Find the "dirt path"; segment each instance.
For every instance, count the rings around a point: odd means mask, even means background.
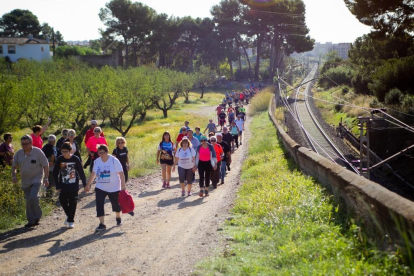
[[[229,210],[233,203],[239,183],[241,165],[246,155],[250,133],[247,121],[242,146],[235,152],[231,169],[225,179],[225,184],[212,191],[208,198],[199,198],[197,194],[190,197],[181,197],[181,190],[179,186],[177,173],[173,173],[172,186],[169,190],[161,190],[161,172],[145,177],[130,180],[126,188],[133,194],[136,205],[135,216],[123,215],[123,226],[115,227],[115,214],[110,211],[110,202],[106,203],[106,223],[108,230],[97,234],[94,230],[98,224],[95,211],[94,193],[81,194],[81,200],[78,205],[74,229],[63,228],[64,212],[60,209],[43,219],[40,226],[30,231],[20,228],[0,235],[0,275],[145,275],[188,275],[193,272],[195,263],[212,254],[215,248],[223,248],[224,238],[218,231],[221,223],[228,217]],[[193,192],[198,192],[198,175],[193,187]]]

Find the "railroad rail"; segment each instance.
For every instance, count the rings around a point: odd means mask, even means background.
[[[301,85],[296,89],[295,98],[294,110],[299,123],[303,131],[313,150],[319,154],[332,161],[351,170],[360,175],[360,173],[358,169],[350,163],[340,150],[329,137],[319,123],[312,111],[309,104],[308,95],[311,90],[312,84],[311,80],[315,78],[318,68],[316,64],[301,83],[306,83],[304,94],[304,99],[300,99],[301,92],[300,91],[303,85]]]

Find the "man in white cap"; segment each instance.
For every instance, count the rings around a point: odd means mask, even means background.
[[[88,130],[85,135],[85,141],[84,139],[85,145],[86,145],[89,139],[89,138],[94,136],[94,130],[97,126],[98,128],[98,124],[96,120],[91,120],[91,126]],[[88,158],[84,166],[85,170],[90,164],[91,162],[91,158],[89,155]],[[104,137],[104,134],[102,130],[99,136]]]
[[[48,160],[49,164],[49,175],[47,176],[49,181],[49,185],[46,192],[46,197],[52,197],[53,193],[52,187],[56,185],[54,183],[53,172],[53,168],[58,156],[57,149],[55,145],[56,143],[56,136],[52,134],[48,136],[48,143],[43,146],[42,150]]]

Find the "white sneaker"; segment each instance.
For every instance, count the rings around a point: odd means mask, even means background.
[[[67,218],[68,220],[67,216],[64,222],[64,225],[67,226],[68,224]]]
[[[74,222],[69,222],[68,224],[68,228],[72,228],[70,229],[74,228]]]

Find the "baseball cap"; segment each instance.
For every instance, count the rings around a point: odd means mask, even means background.
[[[218,137],[218,136],[222,137],[222,133],[216,133],[215,136]]]
[[[52,134],[48,136],[48,141],[55,141],[56,140],[56,136]]]
[[[91,120],[91,124],[93,124],[97,125],[97,121],[95,120]]]

